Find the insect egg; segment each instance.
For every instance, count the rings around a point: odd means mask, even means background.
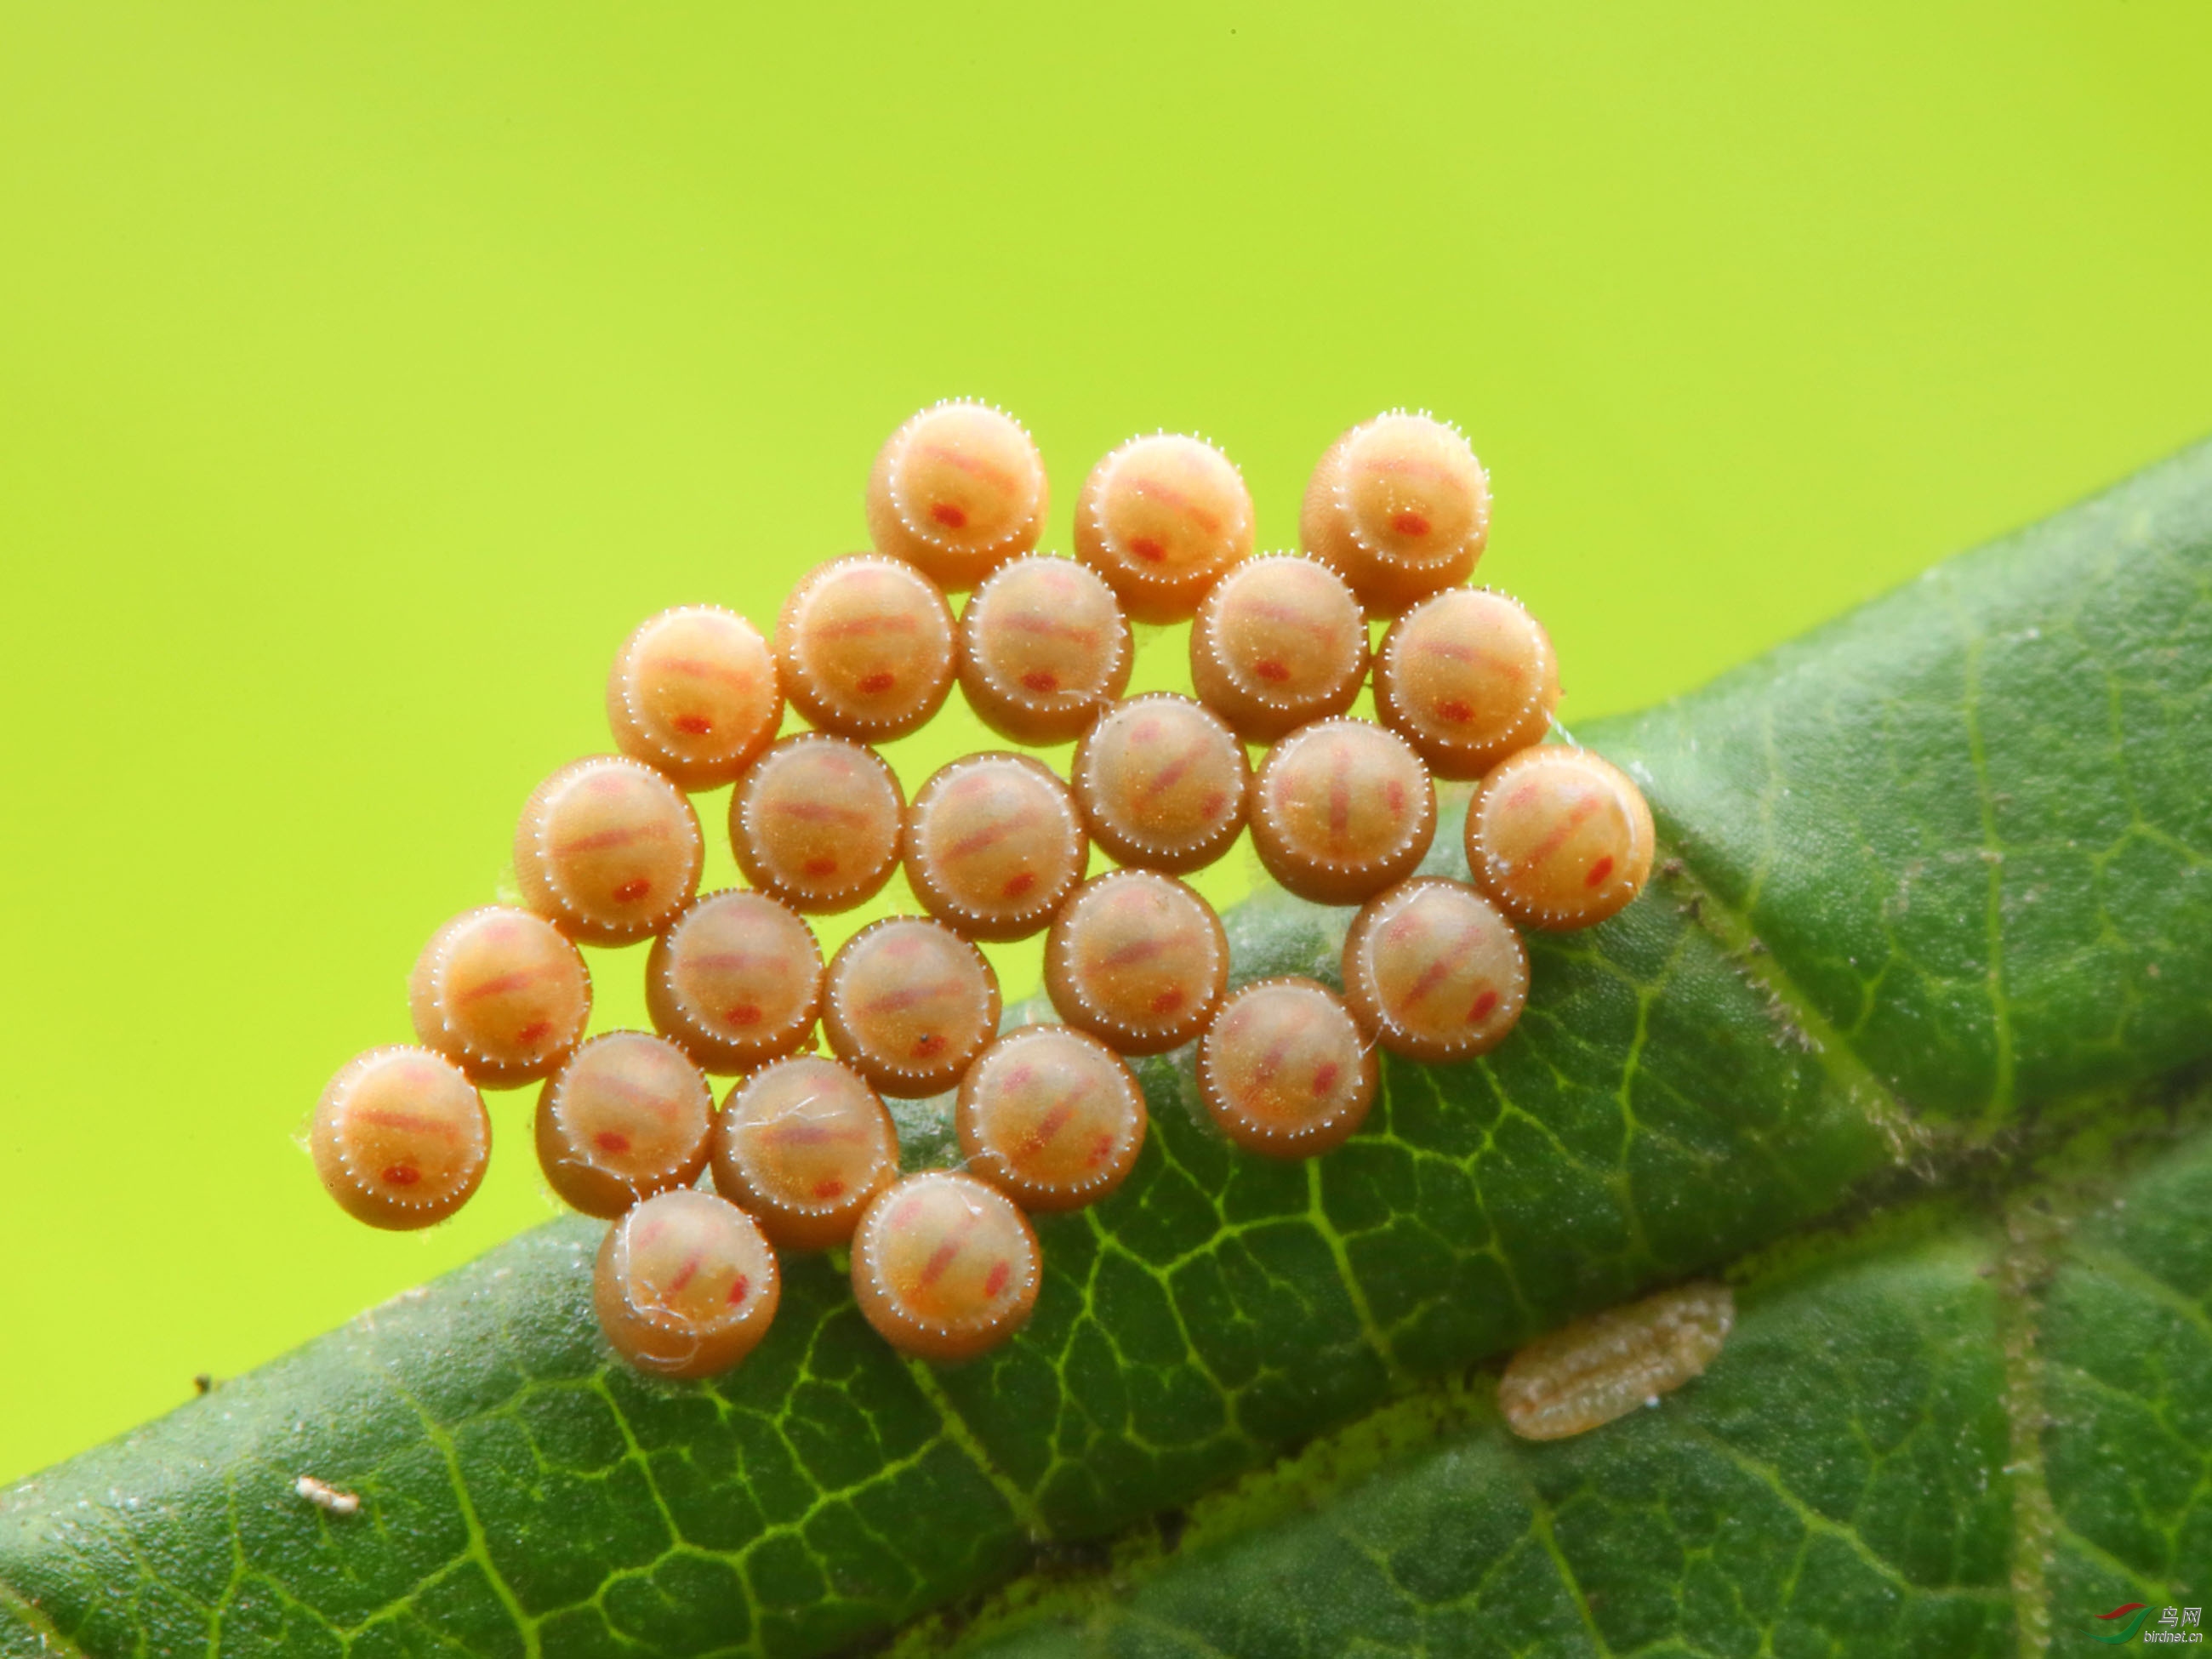
[[[419,956],[408,981],[410,1012],[419,1040],[461,1066],[474,1082],[487,1086],[513,1086],[537,1079],[558,1066],[580,1042],[592,1007],[592,985],[582,957],[573,943],[544,918],[513,907],[495,906],[471,910],[438,929]]]
[[[696,816],[683,793],[656,770],[626,757],[599,757],[579,760],[555,773],[532,793],[518,825],[514,848],[517,879],[530,908],[587,943],[617,945],[638,941],[660,930],[690,898],[698,883],[704,848]]]
[[[1081,488],[1075,514],[1076,556],[1114,588],[1129,615],[1137,621],[1162,623],[1188,620],[1214,582],[1252,550],[1254,515],[1250,496],[1237,470],[1220,451],[1194,436],[1162,434],[1133,439],[1099,461]]]
[[[1649,806],[1635,784],[1617,769],[1590,751],[1559,744],[1523,749],[1487,774],[1468,809],[1465,830],[1467,854],[1473,879],[1506,914],[1527,927],[1566,931],[1589,926],[1616,914],[1638,894],[1648,878],[1654,854],[1655,830]]]
[[[823,1024],[833,1050],[880,1092],[900,1098],[921,1098],[951,1088],[995,1033],[1002,1007],[998,983],[991,967],[974,945],[942,923],[921,918],[892,916],[871,925],[848,939],[830,963]]]
[[[700,605],[664,611],[641,623],[625,641],[611,671],[606,696],[611,726],[622,752],[662,771],[687,790],[708,790],[728,783],[775,735],[783,704],[777,672],[769,645],[748,620],[720,607]]]
[[[491,1127],[480,1096],[462,1072],[445,1057],[424,1048],[388,1047],[363,1053],[340,1070],[323,1093],[313,1118],[309,1143],[319,1176],[334,1200],[354,1218],[383,1229],[399,1231],[426,1227],[455,1212],[477,1188],[488,1163]]]
[[[729,811],[730,835],[735,858],[750,885],[806,914],[829,914],[849,909],[877,894],[897,868],[902,851],[904,800],[895,774],[875,751],[851,740],[820,733],[801,733],[776,743],[750,767],[732,792]]]
[[[1346,1001],[1362,1027],[1392,1052],[1430,1062],[1455,1061],[1486,1052],[1503,1040],[1521,1017],[1528,988],[1528,964],[1520,937],[1494,906],[1472,886],[1455,881],[1431,878],[1411,880],[1370,900],[1349,930],[1342,954]]]
[[[1073,741],[1127,687],[1133,656],[1129,627],[1112,592],[1095,573],[1072,560],[1030,556],[998,569],[971,597],[960,616],[958,678],[970,705],[987,726],[1017,743],[1042,745]]]
[[[824,1249],[848,1242],[869,1202],[898,1176],[898,1148],[894,1124],[876,1093],[850,1068],[824,1057],[800,1055],[771,1065],[735,1086],[714,1127],[713,1160],[716,1188],[754,1213],[777,1247],[791,1249]]]
[[[1148,1121],[1143,1093],[1121,1056],[1093,1037],[1066,1027],[1040,1024],[1001,1036],[979,1058],[963,1081],[956,1109],[957,1133],[971,1172],[994,1183],[1032,1212],[1077,1209],[1109,1194],[1126,1178],[1140,1152]]]
[[[587,1214],[611,1218],[652,1194],[692,1184],[705,1168],[714,1102],[704,1076],[678,1047],[663,1038],[636,1031],[613,1031],[586,1042],[540,1091],[534,1133],[541,1170],[554,1191],[571,1206]]]
[[[1437,775],[1455,779],[1478,778],[1507,756],[1542,740],[1559,695],[1554,655],[1546,630],[1515,600],[1487,590],[1454,588],[1424,601],[1392,623],[1376,659],[1374,680],[1377,712],[1382,722],[1407,740]]]
[[[1251,772],[1243,745],[1221,718],[1193,700],[1171,693],[1151,693],[1116,704],[1103,714],[1078,745],[1072,768],[1073,792],[1093,841],[1116,862],[1181,874],[1207,866],[1228,852],[1245,819]]]
[[[1567,1438],[1628,1414],[1700,1376],[1720,1352],[1735,1318],[1732,1291],[1723,1285],[1703,1283],[1667,1290],[1634,1303],[1579,1320],[1534,1341],[1513,1354],[1498,1386],[1499,1404],[1510,1429],[1523,1437],[1541,1440]]]
[[[908,810],[904,834],[906,867],[914,890],[931,914],[971,938],[1003,941],[1024,937],[1044,927],[1082,876],[1090,848],[1067,787],[1038,762],[1018,755],[994,751],[957,760],[938,771],[920,788]]]
[[[1380,1076],[1376,1060],[1344,1003],[1311,979],[1287,976],[1256,981],[1236,993],[1223,1005],[1200,1045],[1196,1074],[1201,1099],[1221,1130],[1245,1150],[1279,1158],[1305,1158],[1334,1149],[1357,1130],[1371,1108]]]
[[[596,1259],[593,1278],[594,1304],[602,1329],[618,1354],[639,1369],[671,1378],[699,1378],[727,1370],[744,1359],[768,1332],[780,1301],[780,1274],[775,1255],[757,1223],[733,1205],[711,1194],[684,1187],[658,1194],[627,1211],[611,1228]]]
[[[646,1002],[655,1028],[680,1045],[704,1070],[738,1073],[793,1052],[805,1042],[819,1014],[823,973],[818,945],[805,922],[785,905],[763,893],[726,890],[697,898],[655,940],[646,965]]]
[[[879,552],[910,562],[948,592],[970,589],[1003,563],[1029,552],[1036,544],[1048,504],[1048,482],[1042,459],[1029,434],[1010,416],[983,404],[959,401],[942,403],[915,414],[896,430],[880,450],[867,483],[866,511],[872,541]]]
[[[879,1194],[862,1218],[854,1240],[851,1276],[860,1310],[875,1329],[902,1353],[945,1363],[970,1358],[1001,1344],[1028,1322],[1041,1279],[1039,1244],[1027,1219],[1009,1197],[982,1181],[964,1174],[939,1170],[908,1176]]]
[[[844,736],[872,741],[895,738],[918,729],[941,708],[954,678],[955,653],[952,617],[939,588],[910,564],[883,556],[860,555],[834,560],[809,573],[787,597],[777,625],[775,647],[785,692],[793,708],[814,726]]]
[[[1249,742],[1269,742],[1310,721],[1340,714],[1353,702],[1366,672],[1368,629],[1360,605],[1340,576],[1316,561],[1290,554],[1253,560],[1234,568],[1210,592],[1200,607],[1188,641],[1191,668],[1196,695]]]
[[[1346,433],[1325,453],[1312,476],[1301,509],[1301,539],[1305,550],[1342,574],[1370,614],[1395,616],[1424,598],[1466,580],[1486,545],[1490,507],[1488,477],[1465,441],[1454,428],[1427,416],[1400,410],[1384,414]]]
[[[1200,1036],[1226,990],[1230,954],[1225,934],[1212,908],[1194,891],[1176,878],[1142,870],[1121,870],[1097,877],[1078,889],[1054,921],[1046,945],[1045,981],[1054,1006],[1066,1021],[1105,1040],[1121,1054],[1146,1054],[1166,1052]]]
[[[1425,767],[1403,738],[1364,720],[1339,717],[1300,728],[1270,750],[1254,782],[1250,815],[1254,845],[1265,867],[1282,886],[1297,896],[1323,904],[1353,904],[1410,876],[1425,854],[1434,836],[1437,811],[1434,788]]]

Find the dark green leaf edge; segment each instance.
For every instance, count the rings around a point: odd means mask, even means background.
[[[1960,1157],[1992,1157],[2049,1102],[2154,1076],[2203,1052],[2212,1025],[2212,803],[2201,782],[2212,732],[2212,451],[2195,451],[2025,535],[1964,559],[1678,704],[1583,734],[1644,777],[1671,848],[1661,892],[1591,934],[1539,943],[1537,997],[1516,1040],[1477,1066],[1389,1069],[1375,1124],[1341,1154],[1292,1170],[1233,1158],[1191,1119],[1187,1075],[1147,1067],[1159,1133],[1121,1195],[1048,1231],[1048,1279],[1032,1329],[994,1360],[939,1374],[886,1363],[823,1263],[798,1263],[778,1333],[728,1385],[685,1392],[645,1383],[606,1359],[578,1296],[590,1229],[558,1223],[201,1402],[0,1498],[0,1574],[48,1629],[0,1609],[0,1651],[33,1651],[58,1633],[94,1651],[817,1652],[1024,1571],[1040,1540],[1104,1536],[1582,1310],[1724,1262],[1832,1212],[1853,1192],[1923,1178]],[[1279,902],[1230,918],[1247,974],[1326,964],[1332,923]],[[362,1488],[366,1522],[337,1532],[288,1493],[301,1468]]]
[[[2081,1424],[2053,1417],[2046,1364],[2078,1376],[2078,1338],[2051,1359],[2045,1314],[2057,1284],[2077,1318],[2083,1275],[2119,1273],[2107,1236],[2129,1203],[2202,1231],[2209,1247],[2193,1291],[2151,1289],[2203,1334],[2203,1429],[2212,1423],[2212,1075],[2196,1069],[2118,1102],[2087,1096],[2003,1158],[1960,1159],[1937,1184],[1902,1202],[1875,1203],[1748,1255],[1720,1275],[1737,1292],[1741,1324],[1711,1370],[1680,1396],[1690,1405],[1723,1380],[1769,1417],[1779,1401],[1842,1440],[1860,1399],[1822,1372],[1811,1385],[1789,1364],[1793,1350],[1760,1340],[1775,1306],[1849,1330],[1864,1353],[1881,1353],[1882,1336],[1823,1303],[1841,1278],[1847,1303],[1879,1281],[1886,1300],[1932,1257],[1949,1260],[1945,1295],[1983,1281],[1962,1344],[1984,1361],[1957,1397],[1973,1485],[2004,1494],[2002,1512],[1977,1517],[1981,1581],[1948,1596],[1907,1539],[1868,1540],[1833,1493],[1796,1490],[1695,1414],[1686,1428],[1673,1409],[1602,1428],[1562,1447],[1517,1442],[1496,1410],[1496,1363],[1443,1377],[1190,1505],[1052,1562],[987,1595],[917,1620],[881,1650],[888,1659],[1069,1659],[1088,1655],[1329,1654],[1357,1638],[1371,1655],[1510,1651],[1516,1645],[1478,1628],[1503,1603],[1548,1605],[1540,1652],[1616,1654],[1679,1641],[1684,1651],[2041,1652],[2051,1638],[2052,1566],[2068,1613],[2138,1601],[2174,1604],[2212,1589],[2212,1432],[2189,1445],[2206,1477],[2183,1510],[2203,1548],[2177,1540],[2163,1562],[2128,1561],[2093,1537],[2105,1492],[2069,1468],[2067,1518],[2056,1514],[2045,1469],[2046,1440],[2078,1464]],[[1668,1621],[1647,1584],[1633,1584],[1624,1619],[1599,1616],[1621,1540],[1607,1528],[1575,1541],[1546,1492],[1575,1502],[1621,1490],[1620,1466],[1660,1455],[1693,1460],[1704,1452],[1757,1468],[1789,1517],[1735,1548],[1745,1557],[1786,1561],[1816,1534],[1842,1542],[1898,1595],[1864,1608],[1770,1596],[1755,1630],[1621,1629]],[[1479,1552],[1443,1537],[1452,1525],[1480,1532]],[[2081,1632],[2068,1627],[2059,1649],[2081,1648]]]

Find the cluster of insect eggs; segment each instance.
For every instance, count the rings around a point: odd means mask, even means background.
[[[1425,1060],[1462,1060],[1495,1047],[1522,1012],[1529,973],[1517,927],[1581,927],[1626,904],[1649,874],[1652,821],[1635,786],[1597,756],[1544,739],[1559,689],[1545,631],[1511,599],[1465,585],[1487,535],[1488,480],[1462,437],[1428,416],[1391,412],[1347,431],[1322,457],[1303,502],[1300,553],[1254,556],[1252,504],[1236,467],[1195,437],[1140,436],[1100,461],[1078,498],[1074,560],[1035,556],[1048,482],[1028,433],[989,406],[947,402],[913,416],[882,447],[866,491],[872,551],[823,563],[792,590],[770,637],[719,606],[684,606],[647,619],[622,646],[607,683],[616,754],[580,759],[544,780],[520,815],[513,855],[524,904],[470,910],[430,939],[409,981],[418,1046],[372,1050],[343,1067],[322,1097],[310,1139],[321,1178],[348,1212],[380,1227],[421,1227],[453,1212],[483,1177],[490,1129],[478,1088],[540,1083],[534,1133],[545,1179],[568,1205],[612,1222],[595,1267],[595,1306],[609,1339],[641,1369],[691,1377],[738,1364],[774,1317],[780,1252],[848,1246],[857,1302],[872,1325],[904,1352],[950,1361],[987,1351],[1026,1321],[1041,1278],[1030,1213],[1076,1208],[1111,1192],[1134,1164],[1148,1124],[1127,1059],[1196,1043],[1200,1097],[1237,1144],[1280,1158],[1326,1152],[1360,1126],[1376,1094],[1378,1046]],[[1342,996],[1304,977],[1228,988],[1229,946],[1212,908],[1180,878],[1221,858],[1247,827],[1265,867],[1293,894],[1359,909],[1344,945]],[[940,769],[909,799],[874,746],[927,723],[957,684],[981,719],[1016,745],[1076,744],[1068,781],[1012,749],[972,755]],[[577,945],[650,940],[646,996],[654,1030],[586,1036],[592,988]],[[885,1099],[954,1091],[963,1167],[902,1176]],[[1046,988],[1061,1022],[1000,1032],[1000,988],[976,944],[1042,933]],[[1188,623],[1194,696],[1128,696],[1133,622]],[[1466,823],[1471,883],[1414,878],[1436,831],[1437,778],[1480,780]],[[924,910],[860,929],[824,964],[807,916],[850,910],[903,867]],[[703,836],[688,793],[732,784],[728,832],[748,888],[698,894]],[[1377,721],[1347,715],[1372,669]],[[1093,843],[1120,867],[1085,880]],[[718,1110],[708,1072],[738,1079]],[[811,728],[779,738],[787,704]],[[1391,619],[1370,653],[1370,617]]]

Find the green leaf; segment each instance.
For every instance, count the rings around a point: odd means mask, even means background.
[[[1568,1442],[1531,1445],[1504,1431],[1487,1388],[1431,1389],[1421,1449],[1334,1487],[1327,1505],[1261,1519],[1279,1473],[1189,1527],[1175,1557],[1121,1565],[1119,1595],[1103,1575],[1061,1584],[1046,1604],[1014,1608],[959,1647],[971,1659],[1077,1659],[1078,1656],[1609,1653],[2014,1655],[2047,1636],[2059,1651],[2096,1651],[2097,1614],[2130,1601],[2201,1607],[2212,1583],[2212,1133],[2200,1130],[2116,1190],[2103,1186],[2071,1236],[2035,1237],[2033,1206],[2083,1200],[2079,1178],[2017,1194],[2010,1207],[1923,1203],[1875,1237],[1832,1237],[1737,1285],[1741,1317],[1721,1364],[1656,1409]],[[2039,1505],[2044,1482],[2051,1509],[2024,1535],[2019,1512]],[[1305,1454],[1310,1463],[1357,1448],[1332,1443]]]
[[[1053,1597],[1078,1592],[1106,1650],[1251,1652],[1330,1652],[1327,1583],[1375,1616],[1342,1627],[1382,1652],[1425,1629],[1438,1650],[1757,1650],[1971,1651],[2072,1631],[2081,1597],[2145,1601],[2201,1583],[2212,1417],[2202,1392],[2207,1230],[2179,1196],[2107,1215],[2048,1249],[1996,1242],[2041,1235],[2054,1146],[2084,1179],[2191,1108],[2187,1069],[2212,1049],[2212,448],[1911,586],[1674,705],[1581,734],[1637,771],[1655,802],[1668,861],[1648,896],[1601,929],[1536,944],[1534,998],[1516,1037],[1480,1064],[1390,1066],[1371,1127],[1326,1159],[1283,1166],[1235,1154],[1202,1124],[1183,1065],[1146,1066],[1156,1131],[1134,1176],[1107,1204],[1042,1225],[1048,1277],[1030,1330],[995,1357],[945,1370],[898,1360],[866,1329],[831,1262],[793,1262],[776,1329],[746,1366],[712,1387],[651,1382],[611,1360],[588,1315],[589,1223],[554,1223],[143,1430],[0,1495],[0,1653],[820,1653],[906,1626],[911,1646],[942,1646],[995,1588],[973,1640],[1075,1641]],[[1665,1410],[1535,1453],[1504,1445],[1469,1369],[1571,1316],[1690,1274],[1723,1270],[1744,1282],[1745,1322],[1710,1375]],[[1343,917],[1275,896],[1230,917],[1240,974],[1328,970]],[[1802,1242],[1838,1213],[1879,1214],[1880,1250]],[[1430,1446],[1411,1469],[1347,1484],[1352,1448]],[[302,1474],[361,1495],[357,1516],[329,1516],[294,1493]],[[1451,1522],[1401,1528],[1401,1487]],[[1286,1493],[1330,1513],[1288,1522]]]

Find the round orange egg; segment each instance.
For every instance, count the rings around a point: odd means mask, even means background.
[[[1046,944],[1045,982],[1060,1018],[1132,1055],[1163,1053],[1194,1040],[1203,1031],[1225,992],[1231,957],[1225,933],[1211,905],[1184,883],[1157,872],[1133,869],[1109,872],[1080,886],[1055,917]]]
[[[636,1031],[611,1031],[592,1038],[546,1082],[539,1095],[534,1134],[542,1172],[555,1193],[571,1206],[587,1214],[611,1218],[656,1193],[690,1185],[705,1169],[714,1101],[704,1075],[681,1049],[664,1038]]]
[[[729,802],[729,834],[737,862],[752,886],[806,914],[835,914],[863,903],[881,890],[897,869],[902,852],[905,803],[896,775],[875,751],[854,741],[822,733],[802,733],[774,744],[740,778]]]
[[[1433,1063],[1465,1060],[1496,1047],[1516,1025],[1526,1004],[1529,981],[1528,961],[1520,937],[1504,916],[1474,887],[1456,881],[1428,878],[1407,882],[1376,896],[1364,907],[1347,935],[1342,953],[1345,1000],[1363,1028],[1392,1052]]]
[[[747,619],[716,605],[694,605],[664,611],[641,623],[625,641],[611,671],[606,692],[609,720],[622,752],[657,769],[689,791],[706,790],[728,783],[773,738],[783,708],[777,669],[768,643]]]
[[[1380,1071],[1373,1052],[1344,1003],[1324,987],[1309,979],[1288,976],[1257,981],[1237,991],[1222,1006],[1199,1048],[1197,1077],[1200,1097],[1218,1127],[1244,1150],[1279,1158],[1304,1158],[1331,1150],[1350,1137],[1365,1120],[1376,1097]]]
[[[1395,616],[1429,595],[1465,582],[1486,545],[1491,504],[1488,477],[1463,437],[1452,427],[1424,415],[1395,410],[1344,433],[1323,456],[1310,479],[1301,509],[1301,540],[1305,550],[1340,572],[1372,616]]]
[[[1141,622],[1169,623],[1188,619],[1215,582],[1252,550],[1255,520],[1250,496],[1237,470],[1220,451],[1197,437],[1164,434],[1132,439],[1102,459],[1087,478],[1078,500],[1075,520],[1075,554],[1113,588],[1130,617]]]
[[[919,729],[941,708],[955,677],[954,620],[941,592],[921,571],[897,558],[864,554],[831,561],[804,577],[787,599],[776,628],[775,648],[783,689],[793,708],[816,728],[870,742],[888,740]]]
[[[333,1078],[318,1104],[310,1131],[310,1146],[319,1176],[334,1200],[350,1215],[374,1226],[398,1231],[425,1227],[452,1215],[474,1194],[483,1177],[489,1155],[490,1126],[481,1097],[459,1069],[441,1054],[419,1048],[389,1047],[369,1051],[351,1061]]]
[[[870,476],[865,501],[871,538],[878,552],[909,562],[946,592],[971,589],[1001,565],[1034,548],[1048,506],[1048,483],[1042,459],[1029,434],[1008,415],[981,403],[951,400],[922,410],[905,422],[882,447]]]
[[[661,773],[628,757],[599,757],[577,761],[549,777],[532,796],[518,824],[514,848],[516,876],[528,906],[570,935],[588,943],[617,945],[641,940],[663,928],[694,896],[703,860],[703,841],[696,814],[684,793]]]
[[[1048,745],[1073,741],[1126,689],[1134,656],[1129,626],[1112,591],[1097,574],[1072,560],[1030,556],[1000,568],[972,594],[960,617],[958,678],[969,704],[987,726],[1018,744]]]
[[[1423,764],[1405,741],[1380,726],[1351,718],[1316,722],[1285,738],[1270,750],[1254,781],[1250,817],[1254,846],[1267,870],[1286,890],[1324,905],[1356,903],[1413,874],[1433,840],[1437,811],[1434,787]]]
[[[1340,576],[1315,559],[1279,555],[1247,561],[1225,574],[1200,605],[1189,639],[1189,657],[1194,689],[1200,701],[1222,716],[1248,742],[1269,742],[1312,720],[1340,714],[1352,704],[1365,678],[1368,658],[1368,627],[1361,606]]]
[[[592,1298],[602,1329],[617,1352],[638,1370],[672,1378],[695,1379],[726,1371],[742,1361],[768,1333],[780,1303],[781,1277],[775,1254],[757,1221],[718,1195],[680,1188],[647,1199],[623,1214],[610,1230],[594,1263]]]
[[[754,1214],[779,1248],[818,1250],[847,1243],[871,1201],[899,1174],[899,1152],[894,1124],[878,1097],[856,1073],[836,1060],[801,1054],[765,1067],[734,1087],[714,1127],[713,1158],[716,1188]]]
[[[1109,708],[1079,744],[1072,766],[1072,787],[1092,841],[1118,863],[1181,874],[1205,867],[1229,851],[1245,820],[1251,773],[1243,744],[1222,718],[1191,699],[1170,693],[1152,693]]]
[[[1083,875],[1090,848],[1083,823],[1066,786],[1036,760],[1006,752],[986,752],[957,760],[939,769],[917,792],[907,812],[903,840],[908,880],[928,912],[973,939],[1006,940],[1026,937],[1044,927]]]
[[[1041,1284],[1041,1255],[1035,1232],[1019,1208],[1002,1191],[969,1175],[936,1170],[908,1176],[879,1194],[864,1216],[854,1240],[850,1274],[860,1309],[871,1325],[901,1352],[939,1362],[967,1360],[1000,1345],[1028,1322]]]
[[[1614,915],[1640,893],[1650,872],[1656,838],[1650,808],[1637,785],[1616,768],[1589,750],[1565,745],[1545,745],[1521,750],[1487,774],[1469,807],[1464,832],[1472,879],[1504,912],[1526,927],[1557,931],[1586,927]]]
[[[425,945],[409,978],[409,1006],[419,1041],[458,1064],[479,1085],[506,1087],[536,1080],[559,1066],[581,1040],[592,1008],[592,983],[580,951],[550,921],[509,905],[475,908],[442,926]]]
[[[922,1098],[952,1088],[995,1033],[1002,1007],[998,981],[988,963],[971,942],[937,921],[895,915],[859,931],[836,953],[829,970],[823,1025],[834,1052],[880,1092],[899,1098]]]
[[[1555,657],[1547,635],[1523,607],[1504,595],[1480,589],[1453,588],[1420,603],[1392,623],[1376,657],[1374,681],[1378,718],[1407,741],[1437,775],[1455,779],[1478,778],[1508,756],[1543,739],[1560,696]]]
[[[970,1172],[993,1183],[1031,1212],[1074,1210],[1107,1195],[1125,1180],[1141,1151],[1149,1120],[1142,1091],[1122,1058],[1094,1037],[1060,1025],[1025,1026],[997,1039],[972,1066],[962,1085],[956,1109],[957,1132]]]
[[[819,948],[810,927],[793,909],[764,893],[726,889],[696,899],[655,939],[646,965],[646,1003],[656,1029],[678,1043],[703,1069],[720,1073],[743,1072],[790,1053],[807,1043],[820,1011],[824,972]]]

